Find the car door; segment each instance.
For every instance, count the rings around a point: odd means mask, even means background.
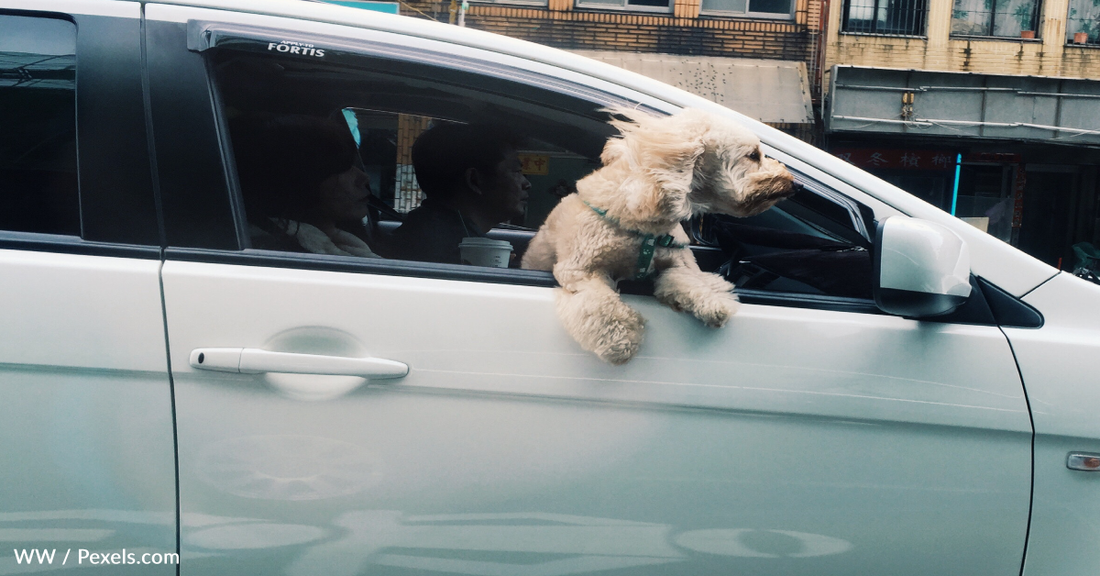
[[[1026,533],[1030,488],[1030,423],[1018,373],[1002,332],[982,315],[935,323],[883,315],[866,299],[747,289],[741,311],[726,327],[715,331],[640,294],[623,297],[649,320],[640,354],[625,366],[609,366],[579,349],[556,321],[552,276],[541,272],[253,250],[238,198],[228,120],[248,106],[285,112],[296,104],[313,112],[373,106],[423,115],[425,102],[446,95],[449,110],[489,113],[535,130],[570,119],[570,107],[588,101],[587,114],[613,99],[642,98],[594,79],[585,84],[566,74],[540,77],[541,65],[421,39],[282,19],[150,5],[147,10],[152,105],[169,243],[162,275],[175,395],[179,447],[182,573],[392,574],[413,573],[508,574],[682,574],[1019,573]],[[833,211],[884,217],[890,210],[865,198],[845,200],[804,166],[804,177]],[[343,60],[316,62],[301,54],[267,54],[278,44],[339,52]],[[239,73],[259,76],[229,91],[224,78]],[[783,217],[809,230],[822,228],[791,211]],[[584,118],[562,132],[584,141]],[[421,92],[393,98],[397,85],[420,87]],[[173,160],[186,149],[188,165]]]
[[[7,550],[0,556],[0,574],[59,570],[100,574],[106,565],[123,564],[134,574],[174,574],[177,562],[174,433],[159,280],[159,239],[144,123],[140,77],[140,6],[134,2],[0,2],[0,213],[0,439],[0,538]]]

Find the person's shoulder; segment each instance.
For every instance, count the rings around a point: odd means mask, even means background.
[[[425,203],[407,214],[402,225],[395,230],[395,234],[405,234],[425,228],[432,230],[446,230],[452,228],[461,228],[462,222],[456,211],[451,208]]]
[[[409,213],[402,225],[395,230],[391,238],[390,250],[395,257],[422,261],[451,262],[457,260],[457,245],[465,235],[461,219],[453,209],[441,209],[428,205],[424,205]]]
[[[253,249],[287,252],[306,252],[297,239],[287,232],[273,225],[263,226],[250,222],[249,228],[250,244]]]

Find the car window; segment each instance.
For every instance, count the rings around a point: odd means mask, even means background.
[[[716,271],[742,290],[866,299],[872,299],[872,266],[871,253],[874,224],[873,211],[796,173],[804,188],[791,198],[756,216],[741,218],[719,215],[707,215],[693,222],[693,235],[698,243],[720,251]]]
[[[312,150],[320,145],[257,129],[257,125],[323,124],[354,144],[355,168],[363,173],[370,192],[370,209],[356,225],[347,228],[378,257],[370,267],[389,266],[394,273],[410,274],[396,262],[410,259],[403,243],[414,241],[398,231],[425,199],[412,165],[412,145],[426,129],[447,125],[502,124],[523,135],[523,144],[516,152],[530,186],[525,211],[487,231],[488,238],[506,241],[512,248],[511,267],[516,267],[528,243],[559,199],[575,191],[575,182],[600,166],[599,157],[606,139],[614,133],[601,103],[524,84],[448,68],[369,57],[338,65],[301,54],[301,46],[297,55],[274,49],[266,53],[222,48],[208,51],[233,154],[251,249],[355,255],[343,246],[336,250],[305,247],[302,238],[313,233],[289,217],[275,218],[250,197],[277,187],[294,177],[269,177],[283,169],[272,166],[319,165]],[[804,191],[761,215],[744,219],[721,216],[699,218],[689,224],[699,266],[722,275],[745,291],[867,299],[871,297],[870,231],[874,227],[872,211],[799,175]],[[267,184],[257,185],[256,166],[265,166]],[[486,280],[501,281],[499,274]]]
[[[517,266],[528,240],[560,199],[575,190],[575,182],[597,167],[604,142],[613,132],[599,103],[526,85],[438,67],[406,63],[399,66],[385,59],[361,58],[362,66],[338,66],[325,62],[286,57],[281,53],[251,54],[233,50],[217,50],[210,56],[229,132],[251,248],[305,252],[313,251],[286,239],[301,230],[291,208],[279,209],[263,205],[259,195],[271,200],[272,192],[297,176],[273,177],[293,166],[301,171],[325,171],[310,149],[329,144],[304,145],[309,131],[346,130],[355,144],[354,165],[367,176],[370,209],[361,226],[347,227],[378,255],[393,259],[409,258],[395,232],[426,199],[412,167],[412,145],[429,128],[452,125],[505,128],[518,138],[514,152],[524,179],[529,182],[524,209],[484,231],[491,238],[509,242],[513,247],[512,266]]]
[[[61,19],[0,15],[0,161],[0,230],[80,236],[80,223],[75,136],[76,132],[75,69],[76,26],[71,22]]]

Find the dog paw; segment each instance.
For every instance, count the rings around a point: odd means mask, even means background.
[[[556,291],[557,311],[563,326],[582,348],[593,353],[606,362],[617,365],[627,362],[638,352],[644,336],[645,320],[642,315],[625,304],[610,287],[598,282],[580,283],[575,293],[563,289]]]
[[[738,311],[740,304],[736,296],[732,293],[717,295],[712,299],[704,304],[697,306],[695,310],[695,316],[701,320],[707,327],[718,328],[724,326],[734,314]]]
[[[597,331],[596,343],[591,350],[601,359],[614,365],[624,364],[636,355],[643,341],[645,320],[641,315],[629,307],[623,306],[615,317],[605,317]]]
[[[600,359],[613,365],[621,365],[626,363],[636,355],[640,347],[640,340],[634,341],[628,339],[624,339],[612,343],[608,346],[595,351],[596,354]]]

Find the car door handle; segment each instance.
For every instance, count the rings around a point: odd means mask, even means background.
[[[408,365],[398,361],[369,357],[355,358],[297,353],[275,352],[252,348],[201,348],[193,350],[190,356],[190,365],[197,369],[247,374],[278,373],[356,376],[369,379],[389,379],[405,377],[409,372]]]

